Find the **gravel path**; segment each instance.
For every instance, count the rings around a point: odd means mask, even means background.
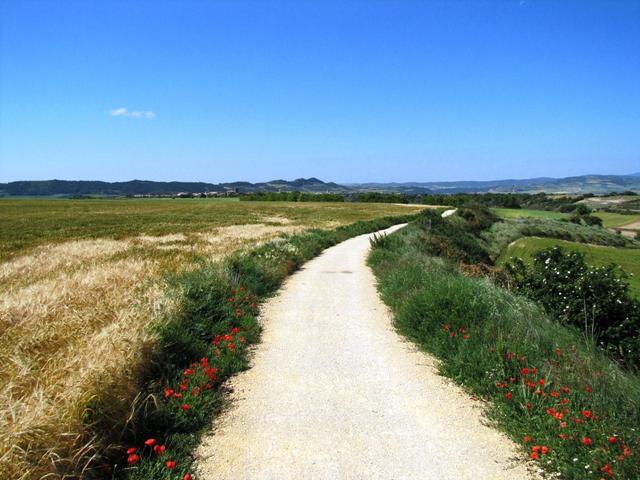
[[[434,479],[515,480],[531,478],[511,442],[501,434],[483,424],[480,406],[450,382],[435,373],[434,360],[399,337],[392,327],[390,313],[379,299],[373,274],[365,263],[369,247],[369,235],[364,235],[346,241],[325,251],[288,280],[278,295],[262,307],[264,329],[262,343],[257,347],[251,369],[235,377],[229,384],[234,389],[232,405],[216,423],[216,429],[205,437],[198,451],[198,479]]]

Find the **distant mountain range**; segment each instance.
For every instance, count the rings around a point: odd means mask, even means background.
[[[488,181],[421,182],[393,183],[367,183],[346,185],[351,188],[360,191],[381,191],[411,193],[437,193],[442,194],[465,193],[486,193],[490,192],[499,193],[540,193],[538,192],[579,194],[588,193],[601,194],[629,190],[640,191],[640,172],[629,175],[588,175],[560,178],[543,177],[530,179],[512,179]]]
[[[589,175],[561,178],[512,179],[487,181],[376,183],[359,183],[341,185],[333,182],[325,182],[314,177],[306,179],[302,178],[290,181],[284,180],[275,180],[267,182],[253,183],[243,181],[217,184],[198,182],[162,182],[135,180],[124,182],[78,181],[53,180],[41,181],[19,181],[0,184],[0,196],[120,196],[143,195],[176,195],[182,193],[208,193],[212,194],[293,191],[316,193],[352,193],[370,191],[416,194],[437,193],[442,194],[502,192],[535,193],[539,192],[580,194],[585,193],[599,194],[632,190],[640,193],[640,172],[628,175]]]

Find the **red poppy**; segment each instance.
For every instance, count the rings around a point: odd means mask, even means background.
[[[231,334],[234,335],[240,332],[240,328],[238,327],[236,327],[231,330]]]
[[[545,455],[549,452],[549,448],[546,446],[542,446],[541,448],[541,452],[544,456]]]
[[[148,439],[144,442],[146,446],[150,446],[151,447],[155,445],[156,444],[156,440],[152,438]]]
[[[561,391],[566,394],[568,394],[570,391],[571,390],[567,387],[565,386],[561,388]]]
[[[617,442],[617,438],[614,436],[612,436],[608,438],[609,443],[614,444]]]
[[[185,411],[189,410],[192,407],[188,404],[184,404],[180,406],[181,409]]]
[[[512,393],[511,392],[507,392],[506,394],[506,398],[507,400],[511,400],[512,396]]]
[[[172,460],[169,460],[165,462],[167,469],[171,470],[175,468],[176,466],[176,462]]]
[[[585,392],[588,393],[592,393],[593,390],[592,387],[588,386],[585,386],[584,389]]]
[[[188,473],[183,476],[183,480],[192,480],[192,478],[193,478],[191,474]]]
[[[166,446],[164,445],[155,445],[153,449],[156,454],[161,455],[165,452],[166,448]]]
[[[569,403],[569,399],[565,398],[563,398],[562,400],[561,398],[561,402],[563,405],[567,405]]]
[[[530,436],[525,436],[523,439],[523,440],[525,443],[529,443],[534,439]]]
[[[582,416],[588,419],[592,418],[592,412],[589,410],[582,410],[581,415],[582,413]]]
[[[174,389],[169,388],[165,388],[164,391],[165,398],[171,397],[174,393],[175,392]]]
[[[554,390],[555,391],[550,392],[551,397],[556,398],[558,398],[560,394],[558,393],[560,392],[558,392]]]
[[[539,456],[537,452],[533,452],[530,454],[530,458],[533,460],[538,460]]]
[[[228,346],[229,351],[233,352],[235,349],[235,345],[233,343],[229,343]]]
[[[613,476],[613,470],[610,464],[606,463],[603,467],[601,467],[600,471],[604,473],[605,475],[609,476]]]
[[[586,437],[582,437],[581,442],[583,445],[588,446],[592,445],[593,442],[592,441],[590,438],[585,436]]]
[[[131,455],[137,452],[137,448],[133,447],[132,447],[128,449],[127,449],[126,453],[129,455]]]
[[[544,378],[542,378],[538,380],[538,384],[542,386],[544,386],[546,382]]]
[[[140,456],[134,453],[135,454],[130,454],[127,458],[127,462],[130,466],[131,465],[138,463],[140,460]]]
[[[528,375],[529,373],[529,369],[525,367],[521,369],[521,374],[524,375]]]

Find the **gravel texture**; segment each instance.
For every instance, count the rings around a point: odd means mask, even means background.
[[[263,337],[255,352],[252,368],[231,379],[232,404],[216,423],[216,428],[204,438],[198,450],[197,471],[200,479],[434,479],[514,480],[534,478],[512,442],[483,422],[481,405],[436,372],[434,360],[403,339],[393,330],[390,312],[378,297],[374,276],[365,263],[369,248],[369,234],[346,241],[326,251],[288,279],[278,295],[262,307]]]

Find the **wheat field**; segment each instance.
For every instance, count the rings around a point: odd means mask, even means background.
[[[64,472],[78,471],[104,446],[87,431],[87,407],[98,402],[105,417],[125,418],[137,400],[141,365],[156,346],[150,327],[177,307],[165,288],[168,275],[194,268],[203,260],[217,260],[241,248],[249,247],[283,234],[293,234],[309,228],[328,228],[383,216],[410,213],[414,207],[383,204],[338,204],[235,202],[211,200],[0,200],[0,404],[0,478],[27,479],[64,478]]]

